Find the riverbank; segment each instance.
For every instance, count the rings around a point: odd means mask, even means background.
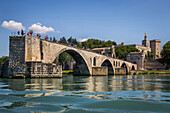
[[[64,70],[63,69],[62,74],[66,75],[69,74],[73,74],[73,70]]]
[[[131,74],[135,75],[148,74],[170,74],[170,70],[148,70],[146,71],[132,71]]]

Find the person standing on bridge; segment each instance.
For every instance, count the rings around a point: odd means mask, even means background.
[[[30,29],[29,32],[32,37],[33,32],[34,31]]]
[[[48,40],[48,36],[46,34],[45,40]]]
[[[23,37],[25,33],[24,32],[22,28],[21,30],[21,34]]]
[[[18,36],[20,36],[20,31],[18,31]]]
[[[27,35],[28,36],[31,34],[28,32]]]
[[[37,34],[37,37],[40,38],[42,36],[39,34]]]

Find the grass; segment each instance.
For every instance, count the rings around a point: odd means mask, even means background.
[[[73,72],[73,70],[64,70],[63,69],[62,74],[72,74]]]
[[[170,74],[170,70],[162,70],[164,71],[156,70],[150,70],[152,71],[149,70],[147,71],[141,71],[137,73],[140,74]],[[135,74],[136,74],[136,73],[135,72]]]

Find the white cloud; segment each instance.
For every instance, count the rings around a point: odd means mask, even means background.
[[[58,33],[62,33],[62,32],[57,30],[56,32]]]
[[[79,39],[80,42],[84,42],[88,40],[88,38],[82,38],[84,39]]]
[[[8,21],[10,22],[4,21],[3,22],[1,26],[7,29],[12,30],[21,30],[21,29],[25,30],[25,27],[21,24],[23,23],[13,21],[13,20]]]
[[[55,31],[52,27],[40,26],[43,24],[39,23],[37,23],[32,25],[28,28],[32,30],[33,30],[34,33],[38,33],[43,34],[49,32],[55,32]]]

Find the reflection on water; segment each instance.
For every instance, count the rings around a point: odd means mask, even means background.
[[[30,96],[40,96],[45,95],[43,96],[51,95],[56,93],[72,91],[79,91],[76,93],[99,92],[119,91],[150,91],[159,92],[163,91],[167,92],[170,91],[170,87],[168,87],[170,82],[169,76],[166,76],[166,78],[163,78],[163,76],[148,76],[150,75],[144,76],[120,76],[116,75],[118,76],[84,76],[86,77],[80,76],[82,77],[76,76],[66,76],[62,78],[54,78],[34,79],[7,79],[5,80],[9,89],[17,91],[41,91],[41,93],[30,93],[25,95],[25,97]],[[73,92],[68,92],[71,93],[75,93]]]
[[[21,112],[31,111],[36,112],[34,111],[41,112],[84,112],[109,112],[109,109],[119,111],[143,111],[142,108],[135,110],[130,108],[130,105],[136,106],[136,109],[138,104],[142,104],[143,107],[151,102],[160,102],[158,103],[151,103],[155,106],[162,106],[165,110],[170,108],[165,105],[169,105],[170,97],[170,75],[163,76],[165,75],[144,75],[146,76],[139,75],[131,76],[133,75],[124,76],[126,75],[108,76],[75,76],[69,75],[71,76],[65,76],[62,78],[55,78],[33,79],[0,79],[0,111],[7,112],[9,109],[13,112],[17,110]],[[124,109],[117,106],[117,104],[125,107]],[[110,107],[104,105],[110,103]],[[149,111],[155,111],[152,109],[148,108]],[[101,103],[102,103],[103,107],[101,107]],[[97,108],[101,108],[103,109],[99,109]],[[25,108],[27,109],[20,109]]]

